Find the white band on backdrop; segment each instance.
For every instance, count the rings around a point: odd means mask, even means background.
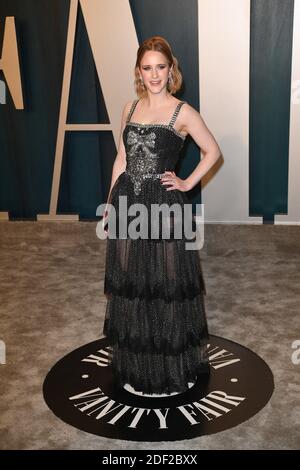
[[[249,84],[250,42],[250,0],[228,0],[224,3],[217,0],[198,0],[199,10],[198,26],[199,30],[199,78],[200,112],[215,136],[222,150],[224,157],[224,163],[214,174],[212,179],[208,173],[203,180],[202,201],[205,206],[205,218],[207,223],[262,223],[262,217],[249,217]]]

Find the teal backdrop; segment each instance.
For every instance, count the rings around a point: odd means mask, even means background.
[[[70,0],[0,0],[0,45],[2,45],[5,16],[15,16],[25,110],[15,110],[8,92],[6,104],[0,105],[0,211],[8,211],[11,219],[36,219],[37,214],[48,213],[50,201],[66,42],[69,6]],[[288,204],[289,122],[290,110],[291,70],[294,0],[252,0],[250,18],[249,135],[249,216],[262,216],[265,223],[273,223],[275,213],[287,213]],[[79,214],[81,220],[96,220],[96,209],[99,204],[106,202],[116,150],[111,131],[81,131],[66,133],[57,213]],[[166,37],[179,61],[184,80],[182,92],[176,96],[187,101],[201,112],[199,89],[200,83],[198,53],[198,0],[129,0],[139,43],[148,37],[159,34]],[[82,14],[79,7],[68,114],[68,123],[108,123],[108,115],[94,63]],[[198,147],[189,137],[184,144],[183,155],[177,174],[183,178],[192,172],[199,159]],[[201,202],[201,191],[199,186],[186,194],[194,204]],[[4,80],[3,74],[0,70],[0,79]],[[122,80],[122,70],[118,80]]]
[[[0,0],[0,44],[2,44],[5,16],[15,16],[23,85],[24,111],[16,110],[8,93],[6,105],[0,105],[0,211],[9,211],[10,219],[36,219],[37,214],[48,213],[49,209],[62,84],[68,20],[69,0]],[[57,213],[79,213],[81,220],[96,220],[96,207],[105,202],[109,191],[113,161],[116,155],[116,148],[111,131],[80,131],[66,133]],[[172,46],[174,55],[178,58],[185,82],[180,97],[199,109],[198,75],[197,0],[189,0],[189,9],[184,0],[142,1],[130,1],[139,43],[151,35],[158,34],[165,36]],[[79,7],[68,114],[68,123],[109,123],[101,88],[96,71],[81,10]],[[190,174],[199,159],[197,147],[189,138],[183,151],[185,157],[177,171],[180,176]],[[199,188],[189,192],[189,198],[194,202],[202,202]],[[172,9],[172,17],[161,14],[163,9]],[[187,42],[190,52],[188,56],[184,53]],[[122,81],[122,69],[118,79]]]

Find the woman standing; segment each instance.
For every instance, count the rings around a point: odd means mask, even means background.
[[[194,382],[200,373],[209,371],[207,352],[208,332],[204,304],[205,288],[198,251],[186,249],[187,239],[183,234],[179,239],[175,232],[178,215],[173,216],[169,213],[162,220],[149,215],[153,206],[163,204],[170,208],[174,203],[184,211],[184,204],[190,204],[185,193],[195,186],[219,158],[221,153],[218,145],[198,112],[186,102],[178,100],[173,96],[180,88],[182,79],[177,60],[172,54],[170,46],[166,40],[159,36],[155,36],[142,43],[138,50],[135,71],[135,86],[138,99],[126,104],[123,111],[119,148],[114,164],[108,201],[116,212],[118,223],[122,219],[121,196],[126,197],[128,209],[139,202],[149,213],[143,220],[144,238],[127,235],[111,238],[108,230],[104,292],[108,297],[103,332],[110,341],[112,348],[111,366],[118,386],[129,386],[136,392],[147,394],[171,394],[187,391],[189,382]],[[174,171],[180,157],[180,151],[188,133],[206,155],[186,179],[179,178]],[[167,220],[170,230],[168,239],[164,236],[162,228]],[[109,220],[111,210],[105,213],[105,221]]]

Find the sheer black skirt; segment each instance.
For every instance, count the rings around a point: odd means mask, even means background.
[[[107,302],[103,333],[110,341],[112,352],[110,360],[116,382],[120,387],[128,383],[137,390],[148,394],[180,392],[188,389],[188,382],[196,380],[198,374],[202,372],[208,362],[207,353],[208,331],[204,303],[205,287],[198,250],[187,250],[186,238],[175,239],[172,230],[170,239],[155,239],[107,238],[104,292],[107,296]],[[139,198],[134,194],[131,183],[126,174],[122,174],[116,182],[111,195],[111,202],[119,215],[119,196],[123,194],[128,195],[128,204],[135,202],[151,203],[176,202],[182,205],[188,201],[180,191],[167,191],[161,187],[159,182],[145,182]]]

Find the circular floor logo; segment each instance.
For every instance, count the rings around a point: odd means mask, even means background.
[[[127,385],[122,390],[115,387],[109,359],[111,352],[111,348],[106,338],[84,345],[62,358],[49,372],[44,382],[43,389],[45,401],[56,416],[72,426],[92,434],[116,439],[140,441],[170,441],[187,439],[203,435],[216,433],[233,427],[245,421],[254,415],[266,405],[274,390],[273,375],[267,364],[258,356],[250,350],[236,343],[220,337],[210,335],[209,354],[211,372],[209,376],[199,376],[196,383],[183,393],[160,397],[146,396],[139,395]]]

